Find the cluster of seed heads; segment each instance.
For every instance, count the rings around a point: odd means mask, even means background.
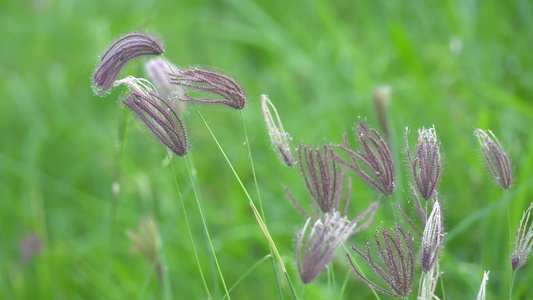
[[[99,65],[93,75],[93,89],[97,95],[101,95],[108,91],[112,86],[125,85],[129,87],[130,91],[126,98],[121,101],[136,114],[156,137],[170,150],[178,156],[183,156],[188,153],[189,147],[185,126],[178,114],[185,108],[181,101],[188,101],[211,104],[224,104],[236,109],[241,109],[245,106],[247,99],[242,89],[233,78],[218,72],[194,68],[183,71],[160,57],[150,60],[146,65],[146,71],[155,84],[145,79],[129,76],[121,80],[117,79],[125,65],[136,58],[144,56],[159,56],[165,52],[161,42],[155,37],[149,34],[141,33],[130,33],[119,38],[112,43],[101,57]],[[220,97],[220,99],[214,98],[191,97],[187,88]]]
[[[308,214],[285,187],[288,196],[307,221],[297,235],[296,256],[300,278],[305,285],[312,282],[334,258],[337,248],[352,236],[368,227],[373,220],[378,207],[378,202],[372,202],[363,213],[350,220],[347,216],[352,190],[352,183],[349,177],[345,180],[346,170],[351,170],[371,187],[387,197],[393,194],[395,187],[395,167],[389,147],[378,131],[368,127],[361,121],[355,129],[359,150],[353,150],[345,133],[344,144],[315,148],[303,145],[298,146],[298,160],[303,181],[308,191],[312,213]],[[152,58],[145,67],[150,80],[129,76],[118,80],[121,70],[131,61],[141,56],[161,56],[165,50],[162,44],[155,36],[144,33],[129,33],[115,40],[103,54],[92,78],[94,92],[100,96],[110,90],[113,86],[124,85],[129,88],[129,93],[122,101],[168,149],[178,156],[185,156],[190,149],[184,124],[179,115],[185,108],[185,102],[208,104],[220,104],[241,110],[247,104],[247,98],[242,88],[232,77],[219,72],[198,68],[180,69],[161,57]],[[437,189],[442,170],[440,144],[434,127],[418,129],[418,140],[415,153],[410,151],[408,139],[408,129],[405,135],[406,153],[414,183],[410,188],[422,230],[418,228],[404,210],[398,205],[400,211],[420,239],[420,266],[427,275],[421,285],[433,297],[437,279],[440,274],[438,265],[439,253],[443,246],[445,231]],[[392,297],[405,298],[411,292],[415,267],[414,238],[398,224],[392,232],[385,228],[373,235],[379,260],[372,256],[370,242],[366,246],[366,252],[353,247],[353,251],[365,260],[375,273],[387,286],[382,287],[364,275],[354,263],[351,255],[346,255],[353,270],[363,281],[374,289]],[[489,130],[476,129],[474,133],[487,164],[498,183],[505,189],[510,189],[512,181],[512,171],[510,159],[494,134]],[[286,166],[293,167],[296,163],[292,153],[290,136],[284,129],[276,108],[265,94],[261,98],[263,113],[273,148]],[[514,272],[524,265],[531,255],[533,243],[533,224],[530,220],[532,205],[525,211],[516,233],[516,238],[511,256],[511,267]],[[375,96],[382,126],[387,134],[389,125],[385,123],[385,108],[390,96],[390,87]],[[477,299],[484,299],[488,272],[486,272]],[[422,207],[419,196],[432,204],[430,216]],[[158,247],[156,241],[146,254],[151,259],[155,259],[154,249]],[[341,210],[341,195],[345,195],[344,205]],[[129,236],[133,239],[138,236],[130,232]]]

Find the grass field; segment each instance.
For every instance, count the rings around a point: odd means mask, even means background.
[[[240,112],[223,106],[198,106],[255,203],[259,204],[248,151],[250,145],[266,223],[298,297],[305,299],[375,299],[379,298],[350,269],[341,248],[331,267],[304,289],[295,262],[295,235],[305,222],[283,191],[285,185],[300,202],[308,204],[308,194],[297,172],[282,165],[271,147],[258,96],[268,93],[293,139],[293,149],[301,143],[314,146],[342,142],[342,133],[351,131],[360,117],[381,131],[372,98],[375,87],[386,84],[393,89],[387,112],[391,130],[391,146],[398,176],[392,200],[412,211],[409,184],[412,180],[407,165],[403,136],[408,126],[413,148],[417,128],[436,126],[445,165],[439,187],[447,234],[441,256],[441,278],[436,295],[450,299],[476,299],[484,270],[490,270],[486,299],[508,299],[511,277],[509,255],[520,218],[533,199],[533,140],[530,133],[533,123],[533,5],[527,0],[497,1],[287,1],[277,0],[171,1],[117,1],[31,0],[0,3],[0,299],[204,299],[208,297],[195,257],[196,251],[211,298],[220,299],[226,294],[205,236],[194,192],[196,187],[223,279],[228,288],[238,281],[253,265],[272,252],[250,208],[246,196],[202,120],[191,105],[183,115],[192,147],[186,158],[174,156],[169,163],[166,149],[120,101],[127,89],[117,88],[103,98],[93,95],[91,77],[105,48],[116,38],[128,32],[145,30],[163,39],[166,59],[181,67],[199,66],[217,69],[234,77],[246,91],[249,103],[242,113],[249,140],[245,136]],[[283,299],[294,299],[288,284],[275,259],[266,259],[230,292],[231,299],[279,299],[274,267],[280,280]],[[162,238],[167,285],[162,289],[151,263],[140,254],[131,253],[126,229],[136,229],[142,217],[154,217]],[[499,138],[513,162],[514,178],[512,189],[505,191],[497,184],[486,165],[473,132],[476,128],[491,129]],[[378,228],[395,224],[389,199],[382,198],[375,220],[366,230],[345,242],[362,248]],[[380,196],[354,175],[350,215],[356,215]],[[516,272],[512,299],[533,299],[533,269],[530,262]],[[20,242],[29,234],[36,234],[42,242],[40,251],[26,263],[20,259]],[[124,70],[123,75],[144,76],[141,58]],[[180,191],[197,251],[192,248],[181,202]],[[409,300],[417,298],[418,274]],[[186,160],[193,170],[195,186],[187,173]],[[120,191],[114,194],[111,186],[117,181]],[[511,229],[506,217],[509,201]]]

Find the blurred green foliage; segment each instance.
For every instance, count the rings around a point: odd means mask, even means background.
[[[509,266],[510,238],[523,212],[533,199],[533,141],[530,134],[533,117],[533,57],[530,50],[533,39],[533,5],[527,0],[497,1],[327,1],[238,0],[212,1],[120,1],[31,0],[0,3],[0,299],[154,299],[162,297],[156,277],[144,257],[132,254],[125,230],[136,227],[142,217],[153,215],[161,231],[172,293],[175,299],[206,299],[184,221],[173,172],[166,162],[166,151],[119,102],[125,91],[117,88],[104,98],[93,96],[90,78],[104,49],[119,35],[143,29],[163,38],[166,58],[179,66],[205,66],[219,69],[234,76],[249,95],[249,106],[242,112],[247,127],[267,223],[299,295],[302,289],[294,259],[294,235],[304,222],[282,191],[286,185],[297,199],[307,204],[307,193],[295,173],[282,165],[271,148],[260,110],[259,94],[269,94],[295,144],[304,143],[317,146],[325,142],[339,142],[361,116],[376,128],[379,123],[371,100],[374,88],[387,83],[393,90],[388,113],[399,181],[392,200],[410,208],[403,134],[407,125],[414,140],[417,128],[435,126],[445,155],[445,167],[440,186],[448,235],[442,255],[443,286],[448,299],[474,299],[484,270],[491,270],[487,299],[502,299],[508,295],[510,277]],[[197,114],[190,109],[184,116],[192,147],[189,158],[194,164],[210,233],[227,284],[231,285],[270,250],[238,184]],[[255,201],[255,190],[239,113],[224,107],[199,106]],[[485,165],[473,135],[474,128],[492,129],[509,152],[515,168],[515,185],[507,194],[496,184]],[[218,300],[224,294],[206,250],[202,227],[183,159],[176,157],[172,161],[185,202],[202,265],[212,295]],[[274,299],[278,297],[271,263],[264,262],[230,293],[234,299]],[[305,289],[305,299],[334,299],[349,269],[340,249],[329,278],[325,273]],[[360,247],[372,239],[374,229],[393,224],[388,199],[382,199],[381,209],[371,227],[347,242]],[[514,299],[533,299],[533,267],[526,265],[515,277]],[[378,196],[356,177],[349,216],[354,216]],[[29,232],[41,236],[43,249],[25,265],[19,259],[18,246]],[[372,292],[351,273],[343,299],[374,299]],[[120,185],[115,228],[112,219],[112,184],[120,166]],[[120,160],[116,154],[117,139],[123,119],[127,135]],[[122,73],[143,76],[141,59]],[[506,199],[510,199],[511,229],[507,225]],[[285,278],[281,283],[286,300],[291,298]]]

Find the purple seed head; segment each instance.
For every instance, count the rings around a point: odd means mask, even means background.
[[[362,120],[356,129],[357,137],[361,146],[361,150],[355,151],[351,149],[346,134],[344,134],[345,145],[336,145],[336,147],[349,155],[350,160],[346,160],[334,153],[330,154],[333,160],[342,164],[352,170],[373,188],[377,190],[386,196],[390,196],[393,192],[395,187],[395,172],[394,163],[389,149],[385,141],[378,132],[378,131],[372,128],[368,129]]]
[[[309,218],[302,230],[298,232],[297,237],[296,259],[298,264],[298,269],[300,277],[303,283],[307,284],[313,281],[329,264],[333,259],[337,249],[351,234],[354,229],[356,224],[347,220],[346,217],[341,216],[338,212],[333,213],[326,213],[323,219],[318,219],[312,224],[309,233],[307,229],[311,220]],[[306,243],[303,242],[306,235]]]
[[[97,95],[101,95],[109,90],[125,65],[136,57],[148,55],[160,55],[164,52],[164,48],[158,39],[151,35],[142,33],[130,33],[119,38],[112,43],[100,58],[101,63],[95,71],[93,75],[93,90]]]
[[[178,72],[168,74],[170,77],[170,83],[176,85],[182,86],[187,91],[186,95],[178,100],[189,102],[193,102],[205,104],[222,104],[239,110],[243,109],[247,102],[247,99],[242,89],[233,78],[222,73],[198,68],[192,68],[185,70],[178,70]],[[207,93],[209,97],[195,96],[191,95],[191,92]]]
[[[428,129],[423,128],[418,130],[419,135],[418,140],[416,154],[412,157],[409,149],[408,138],[408,130],[405,135],[406,149],[409,162],[416,186],[423,199],[428,200],[434,195],[440,176],[442,168],[440,149],[440,144],[437,138],[434,126]]]
[[[148,77],[153,84],[158,95],[159,95],[170,103],[179,115],[186,110],[186,102],[181,101],[178,99],[183,99],[186,94],[184,88],[178,85],[170,84],[169,79],[169,73],[176,73],[180,70],[175,65],[169,62],[168,63],[161,57],[156,57],[149,60],[145,63],[145,72],[147,73]]]
[[[378,291],[387,295],[397,298],[405,298],[410,294],[414,276],[414,256],[412,246],[412,235],[408,232],[406,233],[401,226],[396,226],[396,230],[392,233],[385,228],[382,229],[382,242],[378,237],[378,233],[375,234],[375,241],[380,260],[384,264],[380,264],[370,255],[370,243],[367,242],[366,253],[354,247],[351,248],[368,263],[379,278],[380,277],[389,288],[384,288],[371,281],[356,268],[349,254],[347,253],[348,260],[354,272],[368,285]]]
[[[475,129],[474,135],[478,140],[485,159],[496,180],[504,189],[508,189],[511,187],[512,179],[512,171],[511,162],[507,154],[494,134],[489,130]]]
[[[131,110],[135,112],[138,116],[150,130],[165,146],[178,156],[184,156],[190,150],[184,125],[182,121],[176,112],[167,101],[150,91],[148,94],[133,91],[123,101]]]
[[[524,212],[518,228],[515,233],[515,241],[513,244],[513,250],[511,253],[511,266],[513,271],[516,271],[525,264],[531,255],[533,243],[533,222],[531,222],[530,217],[531,210],[533,209],[533,204],[532,202],[528,209]]]

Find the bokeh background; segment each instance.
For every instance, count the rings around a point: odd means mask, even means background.
[[[411,210],[403,135],[409,126],[412,146],[416,142],[416,129],[434,125],[440,138],[445,167],[440,186],[448,234],[442,254],[442,284],[436,290],[447,299],[474,299],[484,270],[491,270],[486,299],[503,299],[509,295],[509,254],[512,241],[508,233],[514,232],[524,210],[533,199],[533,141],[530,134],[533,121],[533,55],[533,6],[530,1],[320,1],[248,0],[121,1],[28,0],[0,2],[0,299],[155,299],[164,297],[151,265],[142,255],[130,253],[131,244],[124,231],[136,228],[142,217],[153,216],[161,233],[173,299],[206,299],[206,295],[194,257],[175,181],[179,184],[208,286],[214,299],[223,297],[223,289],[209,257],[200,219],[183,159],[174,156],[175,177],[166,157],[166,150],[119,101],[126,91],[119,87],[104,97],[94,96],[90,81],[100,55],[114,39],[127,32],[142,30],[156,34],[165,43],[165,57],[180,67],[197,66],[213,68],[234,76],[246,91],[250,101],[242,113],[246,124],[267,223],[299,296],[302,292],[294,255],[295,233],[305,222],[284,196],[284,185],[304,204],[309,197],[296,172],[282,165],[272,150],[261,112],[259,95],[268,93],[293,139],[293,148],[302,143],[314,146],[342,141],[342,133],[351,131],[360,116],[382,131],[372,99],[375,88],[387,84],[393,89],[387,113],[398,178],[394,200]],[[197,114],[190,108],[183,115],[192,145],[190,159],[194,166],[208,227],[226,283],[230,286],[269,251],[268,245],[235,178]],[[240,113],[225,107],[199,106],[201,111],[251,194],[256,197]],[[369,288],[351,273],[342,296],[340,291],[349,269],[341,249],[327,276],[326,272],[303,291],[304,299],[376,299]],[[486,166],[473,135],[474,128],[492,129],[513,160],[514,181],[509,193],[500,189]],[[243,279],[230,295],[236,299],[276,299],[278,295],[271,261],[264,262]],[[382,205],[374,223],[366,231],[350,239],[347,244],[362,247],[379,227],[393,225],[389,199],[381,199]],[[530,263],[516,273],[513,299],[533,299],[533,270]],[[354,216],[379,196],[355,177],[350,215]],[[142,58],[121,73],[144,77]],[[118,178],[120,188],[114,214],[112,184]],[[281,286],[286,299],[292,299],[285,277]],[[116,145],[122,129],[126,133],[122,144]],[[506,211],[509,200],[511,221],[509,229]],[[414,299],[418,282],[410,299]]]

